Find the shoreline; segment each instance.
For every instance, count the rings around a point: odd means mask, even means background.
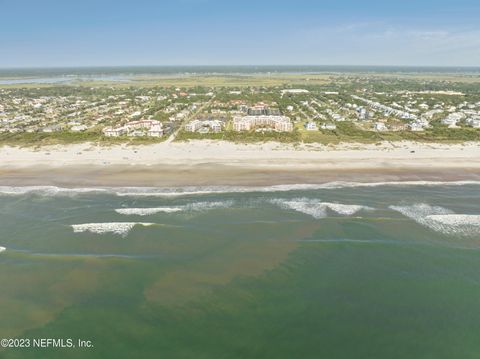
[[[32,148],[0,147],[0,185],[14,186],[49,185],[70,187],[81,186],[181,186],[208,185],[267,185],[303,183],[307,184],[337,181],[373,182],[390,181],[451,181],[480,179],[480,142],[448,145],[407,142],[373,144],[360,144],[352,143],[329,146],[314,144],[305,144],[297,146],[278,143],[250,144],[240,144],[218,141],[193,141],[177,143],[162,143],[150,145],[134,146],[123,145],[103,147],[87,143],[81,144]]]

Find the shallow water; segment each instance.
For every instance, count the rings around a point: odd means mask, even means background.
[[[104,358],[156,357],[177,358],[293,358],[477,358],[480,347],[480,184],[474,182],[440,183],[391,183],[361,184],[336,182],[331,184],[260,187],[125,188],[67,189],[52,187],[0,187],[0,246],[6,249],[0,253],[0,337],[37,338],[67,338],[92,340],[94,349],[8,349],[0,352],[2,358],[63,358],[74,353],[81,357]]]

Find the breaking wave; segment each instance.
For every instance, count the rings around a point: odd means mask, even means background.
[[[0,247],[0,253],[4,252],[5,250],[6,252],[6,248],[4,247]]]
[[[455,214],[448,215],[431,215],[426,218],[442,223],[449,225],[456,226],[463,225],[476,226],[480,226],[480,215],[475,215]]]
[[[374,210],[371,207],[359,205],[351,205],[326,202],[319,202],[319,200],[306,198],[297,198],[299,199],[287,200],[272,200],[273,203],[285,209],[292,209],[298,212],[310,215],[314,218],[318,219],[327,217],[329,210],[343,216],[351,216],[362,210]]]
[[[447,208],[420,203],[408,206],[390,206],[389,208],[398,212],[424,226],[441,233],[451,235],[471,236],[480,234],[480,215],[456,214]]]
[[[156,224],[152,223],[129,222],[113,222],[109,223],[96,223],[76,224],[72,225],[73,231],[75,233],[89,232],[98,234],[111,233],[126,236],[133,227],[138,226],[152,226]]]
[[[444,215],[453,213],[454,212],[446,208],[439,206],[432,206],[428,204],[422,203],[417,203],[412,205],[398,206],[389,206],[389,208],[398,212],[399,212],[405,216],[413,219],[419,222],[423,222],[427,216],[434,215]]]
[[[183,211],[183,208],[177,207],[159,207],[157,208],[129,208],[115,209],[116,212],[123,215],[134,215],[145,216],[152,215],[158,213],[173,213]]]
[[[108,189],[95,187],[89,188],[68,188],[52,186],[23,186],[19,187],[11,186],[0,186],[0,194],[7,195],[21,195],[30,193],[35,194],[46,196],[55,196],[62,195],[67,196],[86,193],[108,192]]]
[[[0,194],[7,195],[20,195],[28,193],[33,193],[47,196],[66,195],[70,195],[94,192],[98,192],[122,196],[135,196],[170,197],[214,194],[259,192],[263,193],[274,192],[284,192],[323,189],[334,189],[364,187],[395,186],[424,186],[428,187],[437,186],[449,186],[480,185],[480,181],[471,181],[402,181],[380,182],[346,182],[338,181],[319,184],[298,184],[284,185],[262,186],[200,186],[161,188],[163,187],[112,187],[72,188],[67,188],[51,186],[27,186],[23,187],[7,186],[0,186]]]
[[[152,215],[158,213],[174,213],[188,211],[202,211],[220,208],[227,208],[233,206],[233,201],[219,201],[215,202],[197,202],[182,206],[170,207],[143,208],[127,208],[115,209],[116,212],[123,215],[134,215],[145,216]]]
[[[433,215],[427,216],[427,220],[437,224],[440,229],[445,233],[450,234],[459,234],[467,236],[471,236],[480,234],[480,215],[452,214],[445,215]]]
[[[480,185],[480,181],[404,181],[382,182],[344,182],[337,181],[320,184],[299,184],[283,185],[261,186],[216,186],[194,187],[172,188],[138,187],[109,189],[118,196],[131,196],[172,197],[235,193],[261,193],[280,192],[299,191],[327,189],[334,189],[364,187],[395,186],[451,186],[474,185]]]
[[[198,202],[189,204],[184,207],[186,211],[201,211],[214,209],[223,208],[227,208],[233,206],[233,201],[229,200],[228,201],[206,202]]]

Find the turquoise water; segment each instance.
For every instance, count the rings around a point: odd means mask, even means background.
[[[315,358],[478,358],[480,353],[480,184],[474,182],[448,183],[375,184],[333,183],[321,185],[259,187],[147,188],[62,189],[54,187],[0,187],[0,247],[6,248],[0,255],[0,338],[56,338],[91,341],[93,348],[8,348],[0,351],[3,358]]]

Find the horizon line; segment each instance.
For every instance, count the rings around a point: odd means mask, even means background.
[[[87,68],[132,68],[155,67],[175,68],[176,67],[182,68],[205,67],[275,67],[388,67],[411,68],[480,68],[480,65],[410,65],[360,64],[181,64],[183,65],[165,64],[160,65],[155,65],[64,65],[42,66],[5,66],[7,67],[0,66],[0,70],[43,69],[64,69]]]

